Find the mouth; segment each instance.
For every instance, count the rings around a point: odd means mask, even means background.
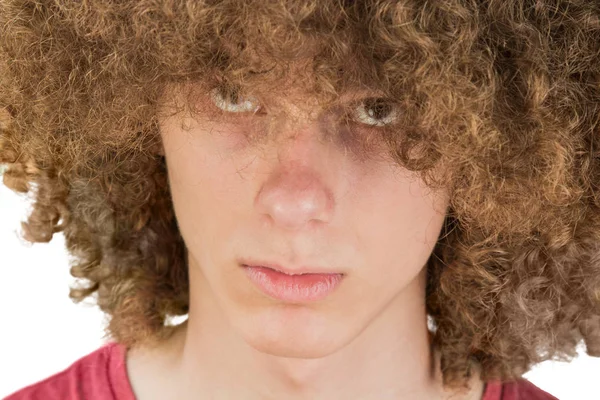
[[[316,274],[325,275],[345,275],[344,273],[337,271],[333,271],[329,269],[321,267],[313,266],[286,267],[276,263],[251,261],[249,262],[241,262],[240,265],[246,268],[250,267],[255,268],[266,268],[289,276],[304,275]]]
[[[344,275],[340,273],[326,273],[310,272],[286,273],[273,268],[262,266],[244,265],[244,271],[251,282],[266,295],[274,299],[288,303],[302,303],[318,301],[324,299],[334,292],[341,282]]]

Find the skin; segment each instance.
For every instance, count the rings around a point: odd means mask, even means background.
[[[196,121],[182,114],[162,119],[160,127],[177,221],[188,250],[190,286],[189,318],[169,341],[155,349],[131,349],[127,356],[127,370],[137,399],[312,399],[481,399],[484,384],[474,375],[471,391],[453,397],[442,388],[439,365],[430,346],[425,305],[426,263],[439,237],[448,205],[446,192],[432,192],[415,176],[385,157],[354,158],[340,140],[324,141],[323,136],[344,134],[342,125],[301,90],[257,96],[270,99],[261,113],[221,111],[208,94],[199,97],[200,117]],[[276,262],[287,266],[314,265],[345,274],[340,286],[326,299],[312,303],[290,304],[269,297],[255,287],[237,261],[245,257]],[[258,144],[245,140],[248,131],[277,132]],[[354,120],[352,129],[365,136],[379,128]],[[342,96],[340,103],[366,94],[357,92]]]

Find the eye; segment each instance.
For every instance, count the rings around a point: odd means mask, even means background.
[[[215,105],[223,111],[235,113],[252,112],[257,112],[260,107],[258,101],[255,97],[242,95],[241,91],[236,87],[228,86],[230,87],[217,87],[211,91],[211,98]]]
[[[385,99],[381,98],[369,98],[362,101],[354,110],[354,118],[361,123],[372,126],[384,126],[394,122],[397,117],[397,113],[395,105],[394,105]]]

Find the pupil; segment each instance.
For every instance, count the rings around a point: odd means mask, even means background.
[[[381,119],[388,115],[391,111],[391,105],[387,103],[381,99],[371,99],[366,101],[366,104],[368,111],[369,116],[377,119]]]
[[[239,89],[235,88],[229,88],[229,90],[227,92],[227,97],[230,103],[235,104],[239,104],[240,99],[239,96]]]
[[[231,104],[237,105],[240,101],[240,89],[237,87],[233,85],[223,85],[220,90],[221,92],[222,98]]]

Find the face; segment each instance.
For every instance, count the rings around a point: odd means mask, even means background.
[[[445,193],[434,193],[412,174],[395,164],[386,154],[384,146],[372,146],[369,157],[356,153],[359,147],[348,143],[348,136],[354,142],[372,137],[393,120],[395,108],[373,108],[374,93],[356,92],[341,96],[339,104],[352,103],[350,120],[336,117],[336,107],[321,107],[303,92],[271,93],[267,96],[256,93],[234,96],[215,89],[198,97],[200,115],[193,119],[181,114],[162,119],[160,125],[170,184],[178,224],[188,250],[192,307],[194,302],[217,304],[233,328],[248,344],[263,352],[286,357],[316,358],[331,354],[353,340],[401,295],[424,296],[424,285],[415,286],[440,234],[448,203]],[[248,260],[269,262],[292,268],[306,266],[343,274],[340,284],[324,299],[308,302],[293,302],[276,299],[262,292],[248,277],[242,263]]]

